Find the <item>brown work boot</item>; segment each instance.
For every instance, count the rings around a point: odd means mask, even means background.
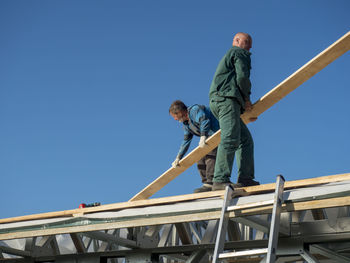
[[[198,193],[203,192],[212,191],[212,185],[207,183],[204,183],[201,187],[194,189],[194,193]]]

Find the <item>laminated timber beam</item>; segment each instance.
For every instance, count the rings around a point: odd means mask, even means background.
[[[339,57],[346,53],[350,48],[350,31],[295,72],[256,102],[254,103],[252,111],[246,112],[241,116],[242,120],[246,123],[250,122],[250,118],[256,118],[306,81],[324,68]],[[197,162],[204,156],[217,147],[220,142],[220,130],[206,140],[207,147],[203,148],[197,147],[180,161],[180,166],[175,168],[170,168],[155,180],[129,200],[132,201],[146,199],[150,197],[183,172]]]

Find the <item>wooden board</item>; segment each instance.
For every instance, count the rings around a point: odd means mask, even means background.
[[[147,206],[168,204],[215,197],[223,197],[225,190],[216,191],[192,194],[151,199],[125,202],[104,205],[93,207],[78,209],[74,209],[62,211],[44,213],[8,218],[0,219],[0,224],[19,222],[26,221],[62,217],[80,216],[82,215],[91,213],[113,211],[130,208],[134,208]],[[350,180],[350,173],[342,174],[332,175],[306,179],[290,181],[285,181],[284,189],[290,189],[310,186]],[[275,190],[275,182],[270,184],[267,184],[241,188],[248,194],[258,194],[266,192],[270,192]]]
[[[123,228],[144,226],[170,224],[190,222],[206,220],[215,220],[220,218],[221,211],[215,211],[211,212],[204,212],[206,213],[196,212],[179,215],[164,216],[153,218],[132,219],[130,220],[120,221],[108,223],[95,224],[91,224],[80,226],[74,226],[60,227],[49,229],[34,230],[13,232],[0,234],[0,240],[5,240],[31,237],[51,235],[74,233],[78,233],[114,229],[119,228]],[[332,198],[328,199],[294,203],[282,204],[282,212],[289,212],[314,209],[318,209],[335,207],[348,206],[350,205],[350,199],[349,195],[344,197]],[[237,212],[229,212],[230,218],[237,217],[263,214],[272,212],[272,206],[268,207],[258,207]]]
[[[94,207],[82,208],[60,211],[43,213],[16,217],[0,219],[0,224],[19,222],[33,220],[34,220],[63,217],[77,216],[81,216],[85,214],[99,212],[114,211],[123,209],[140,207],[156,205],[167,204],[187,201],[196,200],[204,198],[207,198],[223,196],[225,191],[221,189],[221,191],[198,193],[194,194],[190,194],[178,196],[174,196],[161,198],[157,198],[145,200],[141,200],[130,202],[125,202],[109,204]]]
[[[241,117],[245,123],[248,123],[250,118],[258,117],[261,114],[279,101],[306,81],[324,68],[332,62],[350,50],[350,31],[322,52],[307,63],[286,79],[265,95],[256,102],[254,104],[253,111],[244,113]]]
[[[254,103],[252,111],[244,113],[241,117],[244,122],[248,123],[250,119],[258,116],[278,102],[288,94],[314,75],[336,59],[345,53],[350,49],[350,31],[322,52],[307,63],[293,74],[278,85],[255,103]],[[220,130],[206,140],[209,147],[203,148],[197,147],[180,161],[180,166],[178,167],[169,169],[155,180],[134,196],[129,200],[132,201],[146,199],[150,197],[183,172],[197,162],[204,156],[217,147],[220,141]]]

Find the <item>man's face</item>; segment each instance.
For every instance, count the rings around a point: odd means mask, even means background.
[[[180,122],[184,122],[184,121],[188,120],[187,113],[186,111],[180,111],[176,113],[170,113],[170,114],[174,119],[175,120]]]
[[[241,40],[241,48],[242,48],[249,51],[251,49],[252,45],[252,40],[248,37],[243,37]]]
[[[251,49],[252,45],[252,39],[249,35],[243,34],[236,34],[233,41],[233,46],[237,46],[248,51]]]

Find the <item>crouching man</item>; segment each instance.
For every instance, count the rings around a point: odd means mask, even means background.
[[[199,143],[199,147],[205,147],[205,140],[219,129],[219,124],[216,118],[214,117],[209,108],[203,105],[195,105],[188,107],[180,100],[176,100],[170,105],[169,112],[172,117],[183,124],[184,134],[184,138],[177,156],[175,160],[172,164],[174,168],[179,165],[179,162],[187,152],[192,140],[193,135],[200,137]],[[202,186],[194,190],[195,193],[210,191],[212,190],[214,172],[217,149],[215,149],[202,158],[197,164],[197,166],[202,182]]]

